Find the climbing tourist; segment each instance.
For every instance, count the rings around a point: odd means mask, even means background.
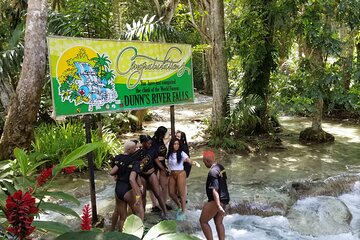
[[[199,221],[203,232],[207,240],[213,240],[212,230],[208,222],[212,219],[214,219],[215,225],[219,240],[225,240],[225,229],[223,224],[223,220],[225,212],[224,208],[228,204],[230,199],[228,190],[227,185],[227,179],[226,172],[223,166],[215,161],[215,156],[214,152],[210,151],[205,151],[203,154],[203,161],[206,167],[210,169],[207,179],[206,184],[206,194],[208,198],[208,202],[204,204]]]
[[[168,165],[170,170],[169,185],[169,192],[171,199],[175,202],[179,209],[178,208],[177,220],[185,220],[186,204],[186,174],[184,168],[184,162],[188,162],[191,164],[198,164],[197,162],[193,162],[185,152],[181,150],[181,145],[179,139],[175,138],[170,141],[168,154],[167,159],[168,157]],[[180,202],[178,195],[179,192]]]
[[[169,172],[168,168],[165,162],[165,160],[167,152],[167,148],[164,142],[164,138],[167,132],[167,128],[163,126],[159,126],[156,130],[152,139],[152,147],[156,150],[158,154],[158,158],[154,160],[156,164],[155,167],[157,169],[157,173],[159,180],[161,188],[161,195],[165,202],[165,204],[169,197],[168,189],[169,173]],[[153,202],[153,209],[157,207],[156,201],[152,200]],[[172,210],[170,206],[166,205],[167,209],[168,210]]]
[[[143,199],[144,207],[146,206],[146,190],[151,190],[155,196],[159,203],[160,207],[162,211],[162,217],[167,219],[167,211],[164,200],[161,195],[161,191],[159,182],[158,178],[156,174],[155,165],[155,159],[158,158],[158,154],[155,148],[152,148],[152,141],[150,136],[140,135],[140,142],[142,145],[142,149],[144,152],[144,158],[140,160],[141,177],[142,183],[144,187],[143,195]]]
[[[123,225],[125,220],[127,216],[127,205],[128,203],[133,212],[143,220],[144,218],[144,211],[142,203],[141,192],[142,186],[137,182],[137,177],[140,172],[140,166],[139,161],[137,161],[133,154],[135,153],[136,149],[136,144],[132,141],[127,141],[124,145],[124,153],[116,156],[114,160],[114,165],[109,175],[116,176],[116,185],[115,189],[116,201],[116,209],[112,217],[112,222],[111,231],[115,230],[115,226],[119,215],[119,231],[122,231]]]

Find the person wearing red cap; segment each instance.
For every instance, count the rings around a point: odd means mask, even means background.
[[[206,167],[210,168],[207,179],[206,184],[206,193],[209,201],[204,204],[199,221],[203,232],[207,240],[213,240],[212,230],[208,222],[212,219],[214,219],[215,225],[219,240],[225,240],[225,229],[223,224],[223,220],[225,212],[224,207],[230,202],[230,198],[227,186],[227,177],[225,169],[222,165],[216,162],[215,157],[215,153],[212,151],[205,151],[203,154],[203,161]]]

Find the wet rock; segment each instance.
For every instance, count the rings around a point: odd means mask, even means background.
[[[311,128],[306,128],[305,130],[301,131],[299,136],[299,140],[304,143],[321,143],[334,142],[335,139],[334,136],[329,133],[328,133],[321,129],[319,130],[315,130],[310,127]]]
[[[352,218],[352,216],[347,206],[339,199],[332,197],[319,196],[321,197],[315,197],[299,200],[289,211],[287,215],[291,228],[296,231],[302,234],[315,236],[316,237],[323,235],[333,235],[350,232],[351,228],[349,224]]]
[[[242,215],[253,215],[265,217],[273,216],[278,215],[284,216],[286,212],[287,208],[287,204],[281,202],[261,203],[255,203],[247,201],[241,201],[243,202],[239,202],[231,204],[227,207],[226,212],[229,214],[237,214],[235,213]]]
[[[289,194],[295,201],[299,199],[303,199],[303,198],[323,195],[328,196],[335,196],[335,197],[350,191],[356,182],[360,180],[360,174],[340,174],[342,175],[333,176],[328,178],[324,180],[308,181],[298,182],[291,182],[281,187],[281,192],[285,192]]]

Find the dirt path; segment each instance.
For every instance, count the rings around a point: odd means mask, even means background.
[[[175,130],[180,130],[186,133],[189,145],[195,145],[204,142],[204,132],[203,132],[206,128],[206,122],[210,119],[211,113],[212,101],[212,97],[195,93],[195,103],[190,104],[178,105],[175,106]],[[167,136],[169,135],[171,127],[170,116],[170,109],[169,105],[164,107],[150,108],[149,110],[153,117],[152,121],[144,122],[143,125],[144,130],[140,132],[130,133],[122,134],[123,140],[134,139],[138,139],[140,134],[147,134],[153,136],[154,133],[159,126],[164,126],[168,128],[168,132]]]

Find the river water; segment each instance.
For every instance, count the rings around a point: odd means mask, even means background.
[[[345,123],[324,122],[323,126],[324,130],[334,135],[336,139],[335,143],[316,145],[303,145],[298,142],[298,133],[311,124],[310,120],[305,118],[296,118],[282,117],[280,120],[284,130],[281,136],[286,150],[274,151],[252,156],[244,155],[220,155],[220,161],[226,167],[229,180],[229,190],[231,194],[232,202],[248,203],[249,207],[262,210],[260,215],[265,216],[269,211],[271,216],[276,211],[283,214],[266,217],[248,215],[230,214],[225,217],[224,222],[226,227],[227,239],[337,239],[360,239],[360,182],[355,180],[360,180],[360,127]],[[341,216],[329,216],[333,212],[337,213],[338,208],[330,209],[328,214],[324,216],[321,212],[326,210],[315,207],[323,201],[321,194],[334,196],[329,199],[342,203],[346,206],[352,217],[347,228],[341,229]],[[205,200],[203,184],[206,178],[206,171],[202,168],[193,170],[189,183],[189,189],[194,205]],[[294,200],[290,198],[288,193],[280,190],[294,182],[304,182],[309,183],[309,197],[302,196]],[[311,211],[302,211],[303,216],[289,221],[286,214],[294,206],[299,209],[303,208],[318,211],[320,216],[312,216]],[[201,210],[194,210],[192,219],[196,222]],[[201,231],[197,231],[197,236],[203,238]],[[332,190],[329,181],[335,183]],[[211,228],[215,231],[213,223]],[[353,178],[349,184],[349,178]],[[301,229],[299,225],[306,229]]]
[[[217,152],[218,161],[224,165],[227,170],[229,189],[231,197],[231,205],[224,220],[226,231],[226,239],[272,240],[289,239],[351,240],[360,239],[360,127],[346,123],[324,122],[323,129],[335,136],[335,142],[330,144],[312,145],[299,144],[298,137],[299,132],[311,124],[310,120],[305,118],[297,118],[283,117],[279,119],[284,131],[280,134],[285,150],[270,151],[255,155],[232,155],[222,152]],[[203,126],[199,125],[199,119],[210,113],[208,102],[193,106],[202,109],[201,114],[188,111],[187,106],[177,107],[176,113],[178,117],[177,128],[188,133],[188,140],[195,145],[191,150],[191,158],[201,163],[200,168],[194,168],[188,181],[188,206],[187,221],[179,223],[180,228],[203,239],[198,220],[202,203],[206,201],[205,190],[205,183],[208,169],[201,162],[201,152],[207,147],[196,147],[197,142],[202,140],[200,131]],[[98,212],[106,218],[106,225],[114,205],[114,182],[110,183],[97,193],[97,200]],[[145,132],[153,132],[157,126],[164,125],[170,128],[167,116],[145,126]],[[306,183],[308,187],[305,194],[291,195],[291,187],[293,183]],[[64,221],[64,218],[58,215],[41,215],[41,219]],[[168,110],[164,108],[156,110],[155,114],[163,115]],[[80,198],[82,205],[89,201],[89,196]],[[72,207],[80,214],[81,208]],[[210,223],[214,232],[214,224]]]

